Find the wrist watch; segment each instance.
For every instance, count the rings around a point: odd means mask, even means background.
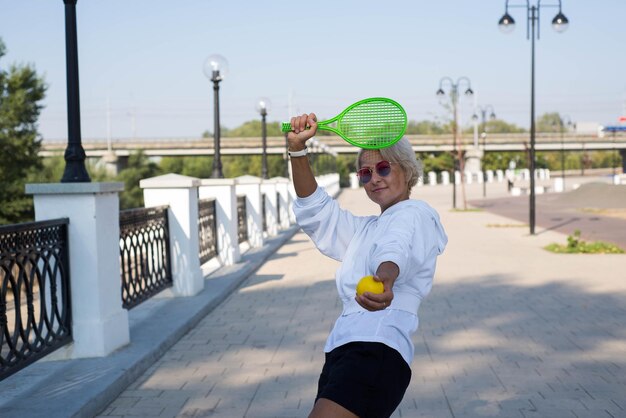
[[[289,151],[288,149],[288,153],[290,157],[299,157],[306,156],[308,152],[308,150],[306,146],[304,149],[297,151]]]

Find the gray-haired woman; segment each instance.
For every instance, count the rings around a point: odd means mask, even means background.
[[[421,176],[421,168],[406,137],[390,147],[379,150],[361,150],[358,155],[357,174],[369,198],[380,206],[381,214],[377,216],[355,216],[339,207],[338,203],[317,185],[306,155],[306,142],[317,132],[317,117],[313,113],[291,118],[292,131],[288,135],[294,186],[298,198],[294,204],[294,211],[299,224],[323,254],[340,261],[341,265],[336,274],[337,286],[344,310],[333,327],[325,346],[326,360],[319,379],[317,397],[309,418],[330,417],[388,417],[397,408],[410,382],[414,348],[411,338],[418,325],[417,315],[420,303],[431,290],[437,257],[445,248],[447,238],[436,212],[426,202],[410,199],[411,190]],[[368,293],[356,296],[356,286],[361,277],[374,274],[375,280],[382,282],[385,291],[381,294]]]

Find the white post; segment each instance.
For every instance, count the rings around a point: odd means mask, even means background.
[[[26,193],[34,195],[34,201],[36,220],[46,220],[66,217],[70,219],[68,229],[72,322],[72,331],[74,343],[70,353],[71,358],[102,357],[129,343],[130,339],[129,333],[128,312],[122,308],[121,287],[119,211],[119,201],[118,192],[123,191],[123,183],[50,183],[48,184],[26,184]]]
[[[431,171],[429,172],[428,173],[428,181],[429,185],[433,186],[437,184],[437,176],[435,172]]]
[[[489,183],[493,183],[494,181],[494,172],[491,170],[487,170],[486,173],[487,182]]]
[[[236,195],[246,195],[246,203],[248,242],[251,247],[262,247],[264,242],[263,236],[262,219],[261,194],[260,190],[261,178],[253,176],[242,176],[236,178]]]
[[[173,291],[176,296],[192,296],[203,290],[204,282],[199,259],[198,204],[198,187],[201,181],[196,178],[174,174],[168,174],[141,180],[140,185],[144,193],[144,202],[146,207],[169,205],[168,215],[169,219],[171,268],[173,281]]]
[[[358,177],[356,173],[349,173],[350,184],[350,188],[353,189],[358,189],[359,187],[359,182]]]
[[[280,221],[279,225],[280,229],[285,229],[289,228],[290,224],[289,207],[289,192],[288,188],[289,184],[289,179],[282,177],[276,177],[272,179],[276,182],[278,211],[279,210],[278,214]]]
[[[218,258],[221,265],[232,265],[236,263],[241,259],[241,255],[238,242],[237,208],[237,204],[234,179],[201,179],[198,194],[200,199],[212,198],[216,199],[217,248],[218,252]]]
[[[503,182],[504,180],[504,174],[503,170],[499,169],[497,170],[496,171],[496,177],[498,182]]]
[[[455,182],[456,184],[460,184],[461,182],[461,172],[457,170],[454,173],[455,178]]]
[[[265,220],[267,229],[266,231],[268,236],[276,236],[278,233],[278,223],[277,221],[278,211],[276,183],[272,180],[263,180],[261,184],[261,192],[265,200]]]
[[[443,185],[449,185],[450,183],[450,173],[446,171],[442,171],[441,174],[441,181]]]
[[[289,197],[288,210],[290,222],[291,224],[295,224],[296,223],[296,219],[295,214],[293,210],[293,204],[297,197],[294,186],[292,182],[290,182],[288,186],[288,195]]]

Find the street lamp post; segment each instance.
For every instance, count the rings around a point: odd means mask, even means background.
[[[267,140],[266,121],[266,117],[270,107],[271,103],[268,98],[260,98],[258,101],[256,106],[262,118],[262,174],[261,176],[264,180],[269,178],[268,174],[267,153]]]
[[[527,39],[530,38],[531,42],[531,96],[530,147],[529,151],[530,189],[530,197],[529,222],[531,235],[535,235],[535,38],[539,39],[539,25],[540,11],[542,7],[558,7],[559,11],[552,21],[553,28],[558,32],[562,32],[568,28],[569,21],[561,11],[561,0],[558,1],[558,5],[541,5],[541,0],[537,0],[536,4],[531,5],[529,0],[526,0],[526,5],[513,5],[509,6],[509,0],[505,1],[505,13],[499,20],[498,25],[502,32],[509,33],[513,31],[515,22],[508,12],[509,7],[515,8],[518,7],[526,8],[527,16]]]
[[[486,154],[486,139],[487,135],[486,114],[490,111],[489,117],[492,121],[496,119],[496,115],[492,105],[487,105],[485,106],[478,106],[477,109],[481,114],[481,134],[483,153],[483,161]],[[484,162],[481,168],[483,175],[483,197],[486,197],[486,172],[484,168]],[[475,113],[471,118],[477,121],[478,117]]]
[[[76,8],[77,0],[64,0],[65,8],[66,59],[67,95],[68,123],[68,143],[65,151],[64,158],[66,163],[61,182],[90,182],[91,180],[85,166],[86,155],[81,140],[80,112],[79,91],[78,56],[77,41]]]
[[[288,179],[290,178],[289,169],[288,144],[288,133],[285,133],[284,138],[285,136],[285,154],[284,177]]]
[[[461,183],[463,188],[463,173],[459,166],[461,159],[460,151],[457,150],[459,128],[458,123],[458,110],[459,88],[463,83],[467,85],[465,92],[465,95],[472,96],[473,92],[471,88],[471,81],[466,77],[461,77],[457,79],[456,83],[449,77],[444,77],[440,81],[439,88],[436,93],[440,97],[445,95],[444,87],[448,86],[450,99],[452,105],[453,121],[453,171],[452,176],[453,194],[452,198],[453,202],[453,209],[456,209],[456,176],[455,174],[458,167],[461,172]]]
[[[220,133],[219,100],[219,83],[225,78],[228,68],[228,64],[225,58],[220,55],[215,54],[208,57],[204,63],[203,70],[206,77],[213,83],[214,97],[214,154],[212,174],[211,178],[223,178],[222,166],[220,150]]]

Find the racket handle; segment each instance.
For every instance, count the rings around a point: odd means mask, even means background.
[[[287,133],[292,131],[292,129],[291,124],[287,122],[283,122],[281,127],[281,131],[284,133]],[[318,129],[324,129],[324,127],[319,125],[318,124]],[[310,126],[307,126],[306,129],[310,129]]]

